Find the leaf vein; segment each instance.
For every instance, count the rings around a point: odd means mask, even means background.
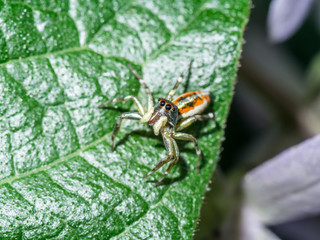
[[[199,9],[189,21],[175,34],[173,36],[172,34],[169,40],[158,48],[154,53],[150,55],[148,59],[141,65],[144,66],[148,63],[148,62],[152,60],[156,57],[174,41],[175,37],[179,35],[179,33],[183,31],[188,26],[198,17],[203,10],[204,3],[202,3],[202,4],[199,8]]]
[[[81,148],[76,151],[71,153],[52,162],[44,166],[39,167],[27,172],[21,173],[23,174],[16,175],[0,181],[0,185],[4,185],[3,184],[12,182],[21,178],[23,178],[39,172],[42,172],[53,167],[54,166],[60,163],[66,162],[74,157],[79,156],[81,152],[83,152],[92,147],[104,141],[112,133],[108,133],[106,134],[100,138]]]
[[[39,10],[48,12],[57,14],[58,13],[67,13],[63,11],[52,11],[54,10],[39,7],[33,6],[27,3],[18,1],[8,1],[9,4],[14,4],[28,7],[29,8],[32,10]]]
[[[144,199],[141,195],[136,192],[131,188],[127,185],[121,182],[119,182],[117,181],[106,173],[102,171],[97,167],[95,166],[86,159],[87,158],[82,157],[82,159],[83,159],[93,168],[97,171],[101,173],[103,175],[109,178],[115,183],[122,186],[123,187],[127,189],[131,192],[134,193],[141,198],[144,202],[144,203],[148,205],[149,208],[149,205]]]
[[[149,209],[141,216],[140,217],[138,220],[127,226],[124,230],[113,237],[118,236],[118,237],[126,233],[133,227],[136,225],[138,225],[141,220],[142,222],[142,218],[146,216],[150,211],[156,208],[161,204],[164,202],[162,202],[166,194],[168,194],[168,191],[169,193],[171,189],[169,188],[167,188],[165,192],[159,200],[159,201],[155,203],[150,205]]]
[[[90,205],[90,202],[86,199],[84,198],[79,194],[75,192],[72,192],[68,190],[60,184],[52,179],[50,175],[46,172],[44,170],[43,174],[52,182],[52,184],[56,186],[61,190],[66,193],[71,195],[76,196],[76,198],[82,199],[80,200],[86,202],[86,204]]]
[[[0,66],[4,66],[10,63],[20,62],[26,60],[31,60],[40,58],[44,58],[49,57],[55,55],[68,53],[72,52],[76,52],[85,50],[89,49],[85,46],[81,46],[81,47],[68,48],[61,50],[57,51],[49,52],[42,54],[29,56],[24,58],[14,59],[12,59],[6,62],[1,63]]]
[[[63,223],[64,223],[64,228],[63,227],[59,233],[58,231],[58,235],[67,225],[68,226],[72,229],[73,229],[76,234],[76,229],[73,227],[64,219],[51,212],[49,213],[42,210],[36,209],[35,205],[26,199],[23,194],[20,193],[12,184],[8,184],[16,193],[18,195],[33,208],[33,210],[44,215],[48,215],[48,214],[59,220]]]
[[[180,238],[182,235],[181,226],[180,222],[178,218],[172,210],[168,208],[164,203],[163,205],[161,206],[167,210],[167,211],[171,213],[174,218],[174,220],[178,223],[176,224],[180,227],[178,229],[180,234]]]

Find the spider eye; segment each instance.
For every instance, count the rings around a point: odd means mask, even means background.
[[[177,108],[173,108],[172,111],[174,112],[176,109]]]
[[[166,110],[170,110],[172,106],[169,104],[166,105]]]
[[[160,106],[164,106],[165,105],[165,101],[160,101]]]

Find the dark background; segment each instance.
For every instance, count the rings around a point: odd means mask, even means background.
[[[309,112],[315,113],[315,109],[320,109],[320,105],[317,101],[319,86],[310,82],[310,69],[314,59],[320,52],[320,10],[314,5],[299,30],[291,37],[282,43],[272,44],[268,38],[266,22],[270,1],[260,0],[254,0],[248,25],[245,32],[243,49],[234,96],[226,126],[225,137],[222,147],[221,157],[210,187],[211,191],[207,193],[201,213],[200,222],[197,228],[195,239],[201,240],[212,239],[226,239],[224,232],[232,231],[234,219],[236,218],[238,208],[241,204],[241,191],[240,184],[242,176],[249,170],[276,155],[285,149],[313,136],[319,132],[320,117],[314,121],[310,120]],[[320,216],[296,220],[288,223],[268,227],[283,240],[320,240]]]

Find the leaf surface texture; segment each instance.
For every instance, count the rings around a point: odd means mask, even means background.
[[[233,88],[242,41],[242,37],[249,10],[248,0],[197,1],[178,0],[174,1],[120,1],[67,0],[61,1],[20,0],[0,2],[0,214],[0,239],[191,239],[195,228],[204,193],[216,164],[223,135],[223,128],[233,93]],[[178,90],[177,95],[184,91],[207,90],[214,94],[214,103],[209,111],[216,113],[217,122],[204,122],[195,124],[187,131],[197,137],[204,156],[201,174],[195,172],[197,157],[191,143],[180,143],[181,158],[162,186],[156,187],[142,178],[166,153],[161,138],[153,136],[151,129],[135,122],[125,121],[116,139],[116,151],[110,152],[111,133],[117,116],[124,110],[134,109],[131,103],[117,104],[118,109],[113,107],[103,110],[96,107],[112,98],[133,95],[146,97],[140,85],[126,65],[130,64],[145,78],[156,98],[165,97],[182,71],[186,69],[190,59],[195,59],[190,77]],[[164,171],[164,167],[147,180],[159,179]]]

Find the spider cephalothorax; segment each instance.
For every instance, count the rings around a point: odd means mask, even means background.
[[[162,127],[166,125],[168,123],[170,127],[175,127],[177,122],[178,118],[179,111],[177,106],[170,101],[163,98],[159,98],[157,106],[155,108],[153,113],[148,121],[148,124],[153,127],[155,135],[158,135],[161,128]]]
[[[153,129],[155,135],[161,134],[163,138],[164,144],[168,153],[167,157],[159,162],[154,168],[145,175],[146,177],[153,173],[166,163],[171,161],[163,176],[158,180],[157,185],[166,177],[172,168],[177,162],[179,158],[179,150],[177,145],[175,139],[189,141],[193,141],[198,157],[197,169],[199,170],[199,167],[201,159],[201,151],[196,140],[192,135],[180,132],[178,132],[189,126],[194,122],[198,120],[213,119],[215,114],[211,113],[204,115],[199,115],[208,105],[211,99],[209,93],[202,91],[197,91],[186,93],[171,101],[185,74],[181,74],[180,77],[166,98],[159,98],[158,103],[154,107],[152,93],[139,74],[129,66],[134,75],[139,79],[140,83],[147,92],[147,107],[145,108],[135,96],[129,96],[122,98],[113,99],[99,106],[100,108],[104,108],[106,104],[131,100],[133,100],[136,105],[138,112],[123,113],[118,117],[113,131],[111,145],[112,151],[114,148],[114,140],[116,135],[120,128],[122,119],[138,120],[142,123],[148,123]],[[192,62],[190,62],[188,71],[190,70]]]

